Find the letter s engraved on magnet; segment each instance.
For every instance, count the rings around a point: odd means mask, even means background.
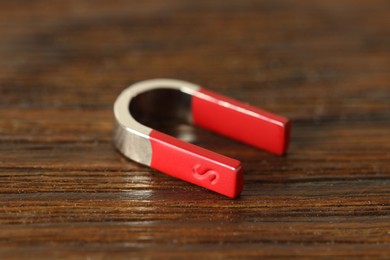
[[[211,169],[208,169],[200,170],[201,166],[200,164],[195,164],[192,170],[193,171],[193,175],[196,179],[200,180],[204,180],[208,179],[210,183],[214,185],[215,184],[217,183],[219,178],[219,174],[218,172]]]

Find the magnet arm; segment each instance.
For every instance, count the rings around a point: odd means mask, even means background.
[[[290,127],[291,123],[288,119],[248,105],[206,89],[201,88],[192,96],[192,114],[194,124],[231,138],[273,153],[281,155],[287,151],[290,137]]]
[[[189,143],[183,141],[155,130],[149,134],[153,152],[151,163],[151,167],[172,176],[192,183],[232,198],[236,197],[241,193],[243,184],[243,178],[242,169],[240,161],[233,159]]]

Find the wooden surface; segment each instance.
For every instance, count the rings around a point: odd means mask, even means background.
[[[97,258],[130,257],[193,257],[291,256],[308,257],[323,256],[385,258],[390,255],[390,1],[311,1],[150,1],[59,1],[39,0],[35,1],[0,1],[0,258]],[[226,95],[291,118],[294,122],[291,146],[287,156],[279,157],[189,126],[178,127],[166,122],[159,123],[162,130],[195,139],[194,143],[242,161],[245,172],[244,190],[240,198],[233,200],[170,177],[127,160],[116,151],[112,143],[112,105],[119,92],[132,82],[158,77],[175,78],[194,82]]]

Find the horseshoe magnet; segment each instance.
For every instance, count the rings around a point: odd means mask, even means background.
[[[116,125],[114,132],[114,143],[118,150],[126,157],[141,164],[151,167],[172,176],[208,189],[232,198],[236,197],[241,193],[243,185],[243,176],[241,162],[236,160],[173,137],[146,126],[149,118],[169,115],[184,118],[195,125],[205,128],[220,134],[278,155],[284,154],[288,147],[290,131],[290,121],[283,117],[276,115],[229,98],[188,82],[170,79],[153,79],[139,82],[132,85],[123,91],[116,100],[114,106],[114,113]]]

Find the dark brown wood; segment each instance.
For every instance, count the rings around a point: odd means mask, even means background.
[[[0,258],[62,258],[197,257],[291,256],[304,257],[324,256],[382,258],[390,258],[390,2],[386,0],[288,1],[151,1],[57,1],[0,1]],[[172,178],[127,160],[115,150],[111,139],[113,124],[112,105],[119,92],[132,82],[159,77],[177,78],[194,82],[221,93],[288,117],[294,121],[291,146],[287,157],[278,157],[190,126],[178,127],[168,122],[157,123],[161,129],[173,134],[181,131],[192,136],[197,144],[243,161],[245,173],[244,190],[240,198],[233,200]]]

